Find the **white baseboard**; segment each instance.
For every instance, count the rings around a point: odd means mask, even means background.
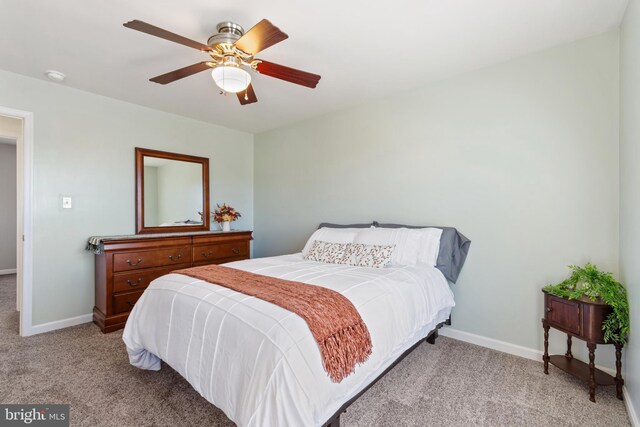
[[[499,351],[529,359],[542,363],[542,356],[543,352],[539,350],[525,347],[518,345],[471,333],[462,331],[448,327],[444,327],[439,330],[440,335]],[[623,395],[625,404],[632,427],[640,427],[639,417],[633,405],[632,400],[628,393],[626,386],[623,386]],[[596,365],[597,368],[603,371],[615,376],[615,371],[611,369],[602,366]]]
[[[638,413],[633,405],[633,400],[629,395],[628,390],[625,385],[623,390],[624,394],[624,398],[625,404],[630,422],[633,427],[640,427],[640,419]]]
[[[488,348],[510,354],[537,361],[542,363],[542,359],[543,351],[522,346],[471,333],[462,331],[448,327],[444,327],[439,330],[440,335]],[[607,367],[596,365],[596,368],[609,374],[615,376],[615,371]]]
[[[65,328],[82,324],[90,322],[94,319],[92,314],[88,314],[75,317],[42,324],[32,326],[28,332],[22,336],[29,336],[52,331]]]
[[[15,269],[3,269],[5,270],[0,270],[0,275],[4,275],[15,274],[17,273],[17,270]]]
[[[488,348],[541,362],[543,352],[539,350],[533,349],[510,343],[462,331],[446,326],[439,330],[440,335]]]

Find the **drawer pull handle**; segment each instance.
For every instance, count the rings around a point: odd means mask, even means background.
[[[142,280],[142,278],[138,278],[134,284],[130,279],[127,280],[127,284],[130,286],[134,287],[140,284]]]
[[[135,303],[133,303],[129,300],[127,300],[127,304],[131,306],[132,307],[133,307]]]
[[[142,261],[142,259],[138,258],[135,263],[130,260],[126,260],[126,263],[130,266],[135,266],[141,263]]]
[[[202,255],[204,258],[208,258],[208,257],[212,256],[213,252],[211,251],[210,251],[207,253],[203,252]]]
[[[238,254],[240,253],[240,249],[238,248],[233,248],[232,251],[234,254]]]
[[[552,310],[552,308],[550,307],[546,307],[546,311],[549,312],[553,311]]]
[[[169,258],[171,260],[175,262],[179,261],[183,255],[179,254],[178,255],[174,257],[174,255],[170,255]]]

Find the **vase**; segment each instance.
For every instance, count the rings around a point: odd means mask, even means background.
[[[224,221],[221,223],[221,227],[222,231],[230,231],[231,229],[231,222],[229,221]]]

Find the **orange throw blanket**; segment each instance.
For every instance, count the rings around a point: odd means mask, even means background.
[[[256,274],[218,265],[208,265],[174,271],[177,273],[203,280],[218,285],[273,303],[302,317],[306,322],[320,349],[324,368],[333,382],[339,382],[352,373],[356,364],[364,363],[372,352],[372,344],[368,329],[354,306],[346,297],[328,288]]]

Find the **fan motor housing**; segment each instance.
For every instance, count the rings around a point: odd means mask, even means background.
[[[225,43],[230,45],[236,42],[244,33],[244,29],[240,25],[235,23],[231,21],[224,21],[219,23],[218,23],[216,28],[218,33],[210,37],[207,42],[208,46],[214,47],[220,44]]]

